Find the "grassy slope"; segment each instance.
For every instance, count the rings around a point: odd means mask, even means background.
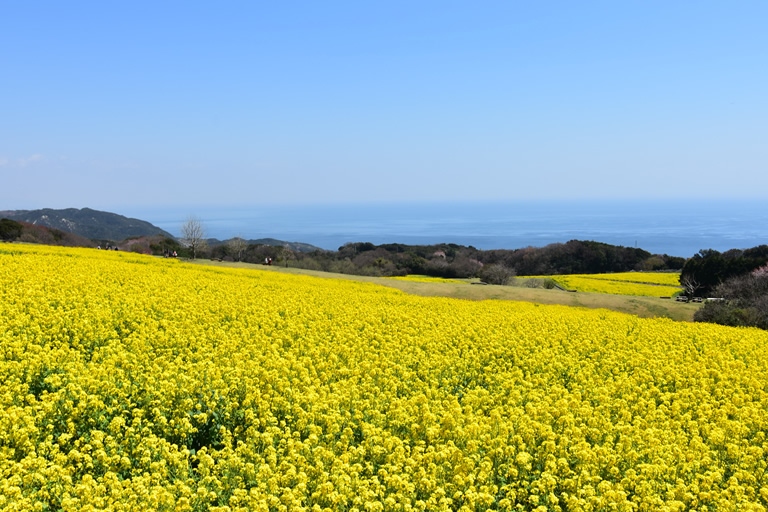
[[[596,309],[601,308],[636,315],[640,317],[664,317],[680,321],[692,321],[693,315],[700,305],[676,302],[672,300],[653,297],[628,296],[540,289],[508,286],[476,285],[469,283],[426,283],[362,276],[347,275],[300,269],[242,263],[214,262],[207,260],[197,260],[197,263],[283,272],[328,278],[343,279],[375,283],[399,289],[407,293],[422,296],[440,296],[471,300],[513,300],[545,304],[555,304]]]

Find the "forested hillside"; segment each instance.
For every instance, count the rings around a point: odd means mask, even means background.
[[[51,209],[47,208],[35,210],[20,210],[0,211],[0,217],[55,229],[76,234],[88,239],[120,241],[131,237],[161,235],[168,237],[173,237],[170,233],[148,222],[138,219],[126,217],[118,214],[86,208]]]

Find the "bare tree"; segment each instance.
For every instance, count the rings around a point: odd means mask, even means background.
[[[190,215],[181,227],[182,237],[182,243],[191,249],[192,253],[192,258],[195,259],[198,252],[204,250],[207,245],[205,239],[205,230],[201,221],[196,216]]]
[[[694,297],[696,292],[701,288],[700,283],[693,276],[688,275],[681,277],[680,281],[688,297]]]
[[[238,236],[233,238],[228,241],[228,246],[232,253],[236,261],[241,261],[243,254],[247,248],[247,242],[241,237]]]

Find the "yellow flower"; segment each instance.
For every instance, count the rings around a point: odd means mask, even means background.
[[[768,419],[768,332],[638,318],[613,312],[499,301],[475,302],[414,296],[370,284],[244,269],[213,268],[124,253],[13,244],[0,251],[0,509],[125,510],[515,510],[518,505],[539,510],[765,509],[768,499],[765,483]],[[634,274],[584,277],[599,286],[637,287],[651,279]]]

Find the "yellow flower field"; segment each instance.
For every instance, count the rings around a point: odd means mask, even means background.
[[[768,332],[643,318],[605,311],[498,301],[477,302],[413,296],[372,284],[252,270],[207,267],[128,253],[2,244],[0,256],[0,510],[356,511],[525,510],[600,511],[765,510],[768,505]]]
[[[622,281],[616,281],[600,278],[595,278],[585,275],[554,275],[556,276],[549,276],[565,289],[583,292],[625,295],[660,297],[665,296],[669,297],[681,291],[681,288],[677,287]]]
[[[622,273],[590,274],[579,274],[540,276],[530,276],[519,279],[540,278],[552,279],[563,288],[580,292],[657,297],[671,297],[682,290],[679,284],[679,273],[635,272],[626,272]]]
[[[588,274],[579,274],[578,277],[615,281],[664,285],[671,286],[680,286],[680,273],[676,272],[624,272],[620,273]]]

